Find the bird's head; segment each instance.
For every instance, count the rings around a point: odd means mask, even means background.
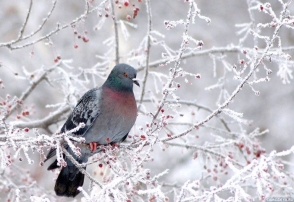
[[[133,84],[137,84],[135,85],[140,86],[136,78],[136,71],[132,66],[122,63],[115,66],[108,77],[104,85],[105,85],[111,88],[118,89],[116,90],[132,91],[133,85]]]

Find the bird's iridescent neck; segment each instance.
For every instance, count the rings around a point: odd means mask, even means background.
[[[132,83],[128,84],[123,84],[120,80],[116,79],[109,79],[109,77],[103,85],[102,88],[110,89],[114,91],[121,92],[133,92],[133,85]]]
[[[132,89],[131,91],[119,90],[116,88],[105,86],[102,87],[104,92],[105,93],[110,97],[117,99],[128,99],[130,95],[131,96],[134,96]]]

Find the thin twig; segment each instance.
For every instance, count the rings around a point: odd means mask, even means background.
[[[210,154],[220,158],[225,159],[228,157],[223,155],[224,154],[218,153],[216,152],[201,146],[194,145],[190,145],[177,143],[169,143],[171,142],[167,143],[163,143],[171,146],[175,146],[182,147],[189,149],[194,149],[202,151],[202,152]],[[230,159],[231,162],[241,167],[243,167],[245,166],[240,163],[232,159]]]
[[[43,20],[42,24],[33,32],[21,38],[21,40],[25,40],[33,36],[39,32],[44,26],[50,17],[53,12],[53,10],[54,10],[56,6],[57,0],[55,0],[53,3],[53,4],[50,11],[49,11],[47,15]]]
[[[31,84],[22,94],[19,98],[19,100],[24,101],[33,91],[38,85],[38,84],[46,78],[47,74],[53,70],[53,68],[60,64],[58,63],[48,70],[45,70],[41,75],[41,76],[31,83]],[[16,102],[11,108],[9,113],[8,113],[4,116],[3,120],[7,119],[16,109],[18,105]]]
[[[235,53],[241,53],[244,51],[250,52],[251,49],[247,47],[233,46],[229,46],[231,47],[213,47],[209,49],[197,51],[197,52],[184,53],[182,56],[182,60],[185,59],[207,55],[212,54],[216,54]],[[165,59],[160,59],[150,63],[149,66],[149,68],[153,68],[158,67],[163,64],[168,63],[166,62],[170,61],[170,58],[163,58]],[[280,50],[285,51],[290,51],[294,50],[294,46],[290,46],[288,47],[284,47]],[[142,66],[137,69],[138,72],[144,70],[146,66]],[[265,51],[262,49],[261,49],[257,52],[261,54]],[[274,51],[272,52],[276,51],[276,48],[271,50]]]
[[[115,45],[115,63],[118,64],[120,59],[119,50],[119,40],[118,27],[118,23],[116,18],[115,11],[114,0],[109,1],[111,2],[112,17],[114,25],[114,29]]]
[[[54,123],[55,123],[58,121],[60,116],[70,111],[70,107],[68,106],[65,107],[52,113],[46,117],[42,119],[30,122],[17,122],[13,123],[14,126],[20,128],[26,128],[24,127],[31,128],[42,128],[46,130],[47,130],[48,127]]]
[[[182,104],[190,106],[194,106],[198,108],[199,109],[203,109],[205,111],[212,112],[214,111],[209,108],[203,105],[196,104],[196,103],[192,101],[182,100],[177,101],[169,99],[166,99],[166,103],[173,103]],[[218,117],[221,122],[224,126],[227,131],[230,132],[231,132],[231,130],[226,122],[223,118],[219,117]],[[153,100],[151,99],[146,99],[142,100],[142,102],[153,102]]]
[[[33,2],[33,0],[30,0],[30,3],[28,11],[24,22],[19,32],[19,34],[16,40],[15,41],[17,42],[21,40],[23,36],[23,34],[25,30],[27,24],[31,13]]]
[[[146,38],[147,36],[146,48],[145,46],[146,56],[145,71],[143,80],[142,85],[142,89],[140,97],[140,99],[138,108],[139,110],[142,104],[142,101],[144,97],[145,93],[146,84],[149,72],[149,63],[150,53],[151,43],[151,39],[152,21],[151,9],[150,0],[146,0],[146,10],[148,18],[148,28]]]
[[[185,36],[189,35],[188,34],[189,27],[192,16],[192,10],[193,4],[194,3],[190,2],[190,8],[189,6],[188,16],[186,20],[185,26],[185,30],[183,34],[183,38],[181,44],[181,45],[178,56],[177,55],[177,60],[175,61],[175,65],[172,71],[173,71],[171,77],[167,83],[166,86],[167,88],[171,88],[172,86],[173,81],[177,73],[177,69],[179,68],[181,60],[183,59],[182,57],[186,48],[187,43],[186,42]],[[151,124],[152,126],[155,119],[156,119],[161,110],[165,104],[165,102],[169,93],[168,89],[165,89],[163,93],[164,95],[159,105],[157,112],[154,114],[153,119]]]
[[[242,50],[241,49],[239,46],[235,46],[231,47],[222,47],[218,48],[214,47],[210,49],[197,51],[198,52],[183,53],[181,57],[182,61],[183,59],[187,59],[193,57],[206,55],[220,53],[232,53],[241,52],[243,50],[247,50],[246,48],[242,48]],[[166,63],[166,62],[170,61],[170,58],[164,58],[166,59],[161,59],[150,63],[149,66],[149,67],[154,68]],[[137,69],[137,71],[141,71],[146,67],[141,67]]]
[[[14,50],[19,49],[33,45],[39,42],[45,40],[43,39],[48,39],[48,38],[62,30],[67,28],[73,25],[87,17],[87,15],[88,15],[93,12],[99,9],[99,7],[96,7],[90,10],[89,9],[89,4],[87,1],[86,11],[80,16],[71,22],[62,26],[61,27],[58,23],[56,29],[41,37],[33,41],[28,42],[24,44],[17,46],[11,46],[16,43],[15,40],[8,42],[4,43],[0,43],[0,47],[4,47],[5,46],[9,48],[10,50]]]

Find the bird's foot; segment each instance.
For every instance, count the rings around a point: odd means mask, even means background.
[[[90,144],[89,142],[90,149],[92,153],[97,149],[98,143],[96,142],[91,142]]]

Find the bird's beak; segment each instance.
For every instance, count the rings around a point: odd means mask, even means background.
[[[140,85],[137,79],[133,78],[135,79],[132,79],[133,83],[140,87]]]

